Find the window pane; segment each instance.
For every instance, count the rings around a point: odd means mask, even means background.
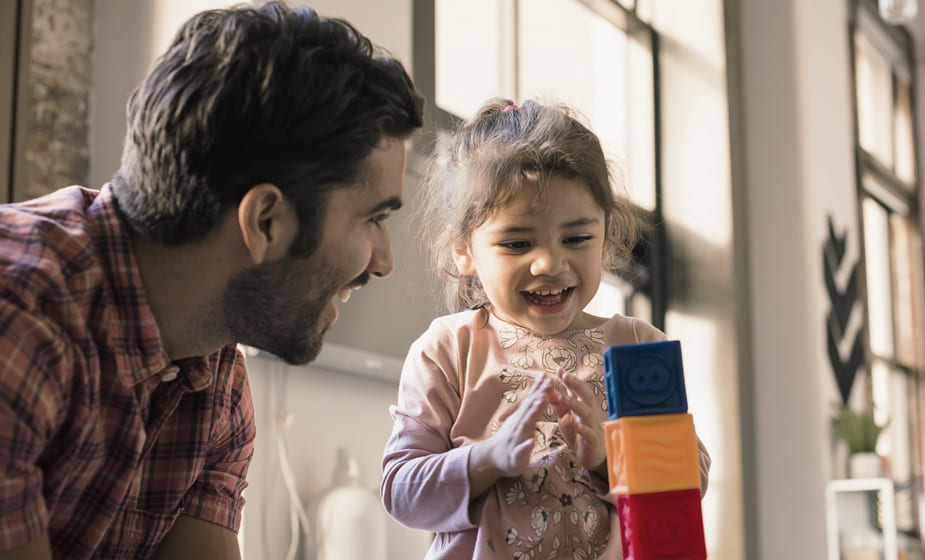
[[[584,310],[590,314],[602,317],[610,317],[617,313],[626,314],[626,301],[632,291],[632,287],[627,283],[618,277],[608,273],[604,273],[603,278],[598,291],[589,303]]]
[[[628,104],[627,111],[629,115],[625,139],[629,155],[627,185],[628,192],[636,204],[647,210],[653,211],[656,207],[656,187],[655,164],[656,160],[654,120],[655,101],[653,55],[650,35],[640,35],[629,39],[627,58],[628,82],[627,86]]]
[[[875,361],[872,366],[872,383],[875,418],[880,425],[887,425],[878,443],[877,452],[888,459],[891,478],[902,483],[911,479],[911,457],[910,448],[911,442],[909,401],[911,393],[911,384],[905,372],[893,369],[881,362]]]
[[[871,349],[875,355],[886,358],[892,357],[894,352],[892,322],[892,296],[891,296],[889,227],[887,213],[885,209],[872,199],[866,198],[863,203],[863,210],[867,289],[867,301],[868,307]]]
[[[914,127],[910,97],[910,89],[908,81],[897,77],[896,82],[896,104],[894,117],[895,143],[895,174],[911,188],[915,181],[916,176],[914,142]]]
[[[859,139],[861,146],[889,168],[893,168],[893,152],[891,127],[892,89],[892,74],[889,62],[870,42],[861,32],[855,32],[856,50],[856,81]]]
[[[630,11],[634,9],[637,4],[646,4],[648,0],[639,0],[637,3],[637,0],[616,0],[617,3],[626,9]]]
[[[907,218],[894,214],[890,219],[893,238],[894,288],[894,311],[896,335],[896,357],[902,363],[911,366],[915,364],[916,342],[914,320],[914,314],[916,299],[912,291],[914,286],[912,282],[913,270],[911,261],[913,258],[912,247],[919,245],[910,238],[915,234],[909,226]]]
[[[652,301],[644,292],[637,292],[630,298],[630,308],[627,314],[636,318],[638,318],[652,324],[654,320],[653,312]]]
[[[520,98],[551,98],[565,102],[579,110],[600,138],[606,154],[625,175],[627,190],[631,198],[643,208],[653,209],[655,205],[654,182],[654,110],[653,73],[651,47],[644,39],[630,41],[622,30],[584,5],[574,0],[529,0],[529,10],[522,1],[519,13],[519,58],[518,89]]]
[[[435,0],[435,104],[443,109],[466,119],[472,116],[487,99],[497,96],[513,97],[513,92],[506,91],[504,80],[511,64],[508,59],[514,54],[505,48],[504,38],[509,35],[510,22],[505,18],[508,0]]]

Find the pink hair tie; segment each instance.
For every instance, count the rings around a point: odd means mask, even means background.
[[[503,110],[503,112],[508,112],[513,109],[518,109],[519,107],[515,104],[508,104]]]

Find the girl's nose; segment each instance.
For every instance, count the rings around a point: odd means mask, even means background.
[[[535,276],[553,276],[567,269],[567,264],[566,260],[562,254],[554,249],[537,249],[531,265],[531,273]]]

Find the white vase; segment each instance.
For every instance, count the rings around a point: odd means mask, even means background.
[[[332,486],[319,497],[314,510],[314,532],[316,560],[385,560],[387,552],[387,516],[376,492],[362,486],[359,479],[359,468],[355,457],[347,448],[341,447],[338,451]]]
[[[882,459],[876,452],[861,452],[850,455],[849,460],[849,476],[852,478],[876,478],[882,476]]]

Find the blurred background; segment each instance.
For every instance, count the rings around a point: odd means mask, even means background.
[[[412,199],[430,148],[461,118],[468,118],[487,97],[552,98],[569,102],[587,117],[623,177],[627,194],[650,217],[653,227],[627,275],[609,276],[592,305],[597,314],[621,312],[646,318],[683,343],[688,396],[698,432],[713,456],[710,488],[702,504],[709,557],[715,560],[879,558],[921,558],[925,421],[921,175],[925,56],[925,6],[904,0],[295,0],[293,6],[310,5],[324,16],[343,17],[406,64],[427,101],[425,131],[413,142],[406,178],[406,199]],[[248,353],[258,420],[258,438],[241,535],[245,559],[313,558],[314,515],[337,477],[377,500],[381,451],[392,427],[387,407],[395,401],[401,361],[409,345],[443,309],[422,257],[413,225],[402,211],[392,220],[395,274],[354,294],[329,334],[319,361],[297,369],[257,352]],[[224,0],[0,0],[0,202],[28,199],[69,184],[101,187],[120,165],[125,99],[186,18],[200,10],[230,5]],[[371,538],[389,560],[421,558],[432,536],[368,512],[369,517],[355,523],[356,539]],[[854,453],[831,422],[839,407],[870,415],[883,430],[873,445],[875,470],[864,475],[849,468]]]

